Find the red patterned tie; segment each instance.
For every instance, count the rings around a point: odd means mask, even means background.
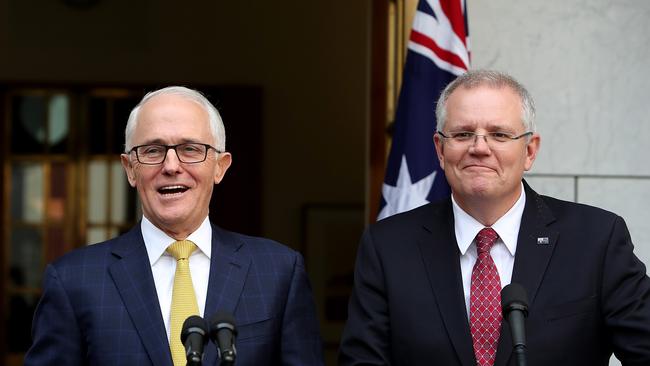
[[[490,250],[499,235],[491,228],[484,228],[477,234],[476,241],[478,258],[472,270],[471,283],[470,316],[470,326],[474,350],[478,366],[490,366],[494,364],[499,337],[502,317],[500,303],[500,293],[501,289],[500,280],[497,269],[490,255]]]

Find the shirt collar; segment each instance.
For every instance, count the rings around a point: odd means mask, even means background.
[[[518,199],[512,207],[500,218],[491,226],[497,233],[500,239],[505,245],[512,256],[515,256],[518,235],[526,199],[525,191],[522,184],[521,194]],[[452,203],[454,218],[455,233],[459,249],[462,256],[466,253],[479,231],[485,227],[485,226],[472,217],[459,206],[452,195]]]
[[[169,245],[177,240],[172,238],[153,224],[143,215],[141,223],[141,230],[147,251],[150,264],[154,265],[159,258],[166,253],[165,251]],[[212,230],[209,219],[207,216],[197,230],[190,234],[186,239],[195,243],[200,251],[204,253],[209,258],[211,257],[212,237]]]

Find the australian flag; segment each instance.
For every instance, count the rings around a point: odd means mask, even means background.
[[[388,159],[386,173],[382,190],[382,200],[378,220],[449,196],[450,190],[438,161],[433,141],[433,135],[436,130],[435,105],[441,92],[446,85],[468,69],[470,57],[466,5],[464,0],[420,0],[414,20],[409,40],[403,80],[394,123],[392,144]]]

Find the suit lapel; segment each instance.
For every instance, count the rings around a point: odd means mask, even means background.
[[[134,229],[119,239],[115,244],[111,253],[118,259],[109,266],[109,271],[130,317],[151,360],[153,365],[172,365],[171,357],[167,335],[162,316],[148,257],[140,229],[138,224]]]
[[[212,225],[212,247],[210,273],[204,316],[207,322],[219,309],[234,314],[250,267],[251,259],[243,246],[243,241],[231,233]],[[206,348],[203,364],[210,365],[216,364],[217,355],[216,348],[210,341]]]
[[[475,365],[475,361],[469,325],[463,291],[460,267],[459,251],[455,236],[453,214],[451,206],[451,200],[447,200],[444,204],[430,206],[431,210],[422,216],[422,229],[418,239],[418,244],[424,263],[430,284],[439,307],[446,330],[462,365],[469,366]]]
[[[511,282],[520,284],[526,289],[529,305],[529,309],[533,307],[538,290],[555,247],[559,232],[550,228],[550,224],[556,220],[550,209],[537,193],[530,188],[524,180],[524,186],[526,194],[526,203],[519,231],[514,265]],[[512,340],[509,326],[504,319],[495,364],[499,366],[506,365],[512,353]]]

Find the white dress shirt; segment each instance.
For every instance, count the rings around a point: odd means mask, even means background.
[[[170,337],[170,317],[173,285],[176,267],[176,259],[165,251],[169,245],[176,241],[151,223],[144,215],[141,224],[141,229],[148,255],[163,318],[168,338]],[[190,271],[200,314],[204,316],[205,306],[209,276],[212,239],[212,229],[207,216],[198,229],[186,238],[196,244],[198,249],[193,252],[189,259]]]
[[[491,226],[500,236],[490,250],[490,254],[497,268],[502,288],[510,283],[513,269],[518,235],[525,204],[525,194],[522,183],[521,195],[510,210],[500,218]],[[471,284],[471,274],[477,259],[477,251],[475,239],[480,230],[486,227],[472,217],[461,208],[454,199],[452,194],[452,200],[455,228],[455,234],[460,253],[460,263],[466,309],[469,318]]]

